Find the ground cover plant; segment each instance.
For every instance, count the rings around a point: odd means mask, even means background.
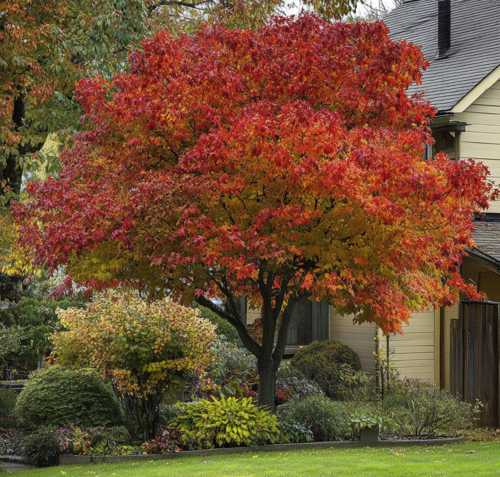
[[[90,475],[124,475],[132,477],[180,476],[239,476],[244,475],[249,477],[276,476],[280,477],[310,475],[323,477],[353,475],[363,477],[373,477],[379,475],[390,477],[412,476],[425,477],[431,476],[452,477],[457,475],[468,477],[496,475],[500,464],[500,442],[468,443],[461,445],[448,445],[440,447],[419,446],[415,447],[394,447],[335,450],[310,449],[306,451],[276,452],[269,453],[253,452],[237,455],[215,456],[207,456],[192,458],[175,458],[163,461],[133,462],[114,464],[58,467],[57,469],[39,469],[15,474],[19,477],[49,477],[65,475],[65,477],[86,477]]]

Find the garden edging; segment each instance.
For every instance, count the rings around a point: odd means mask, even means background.
[[[221,448],[206,450],[180,451],[178,453],[166,454],[118,455],[111,456],[63,455],[59,456],[59,465],[83,465],[103,463],[114,463],[157,460],[172,459],[183,457],[199,457],[261,451],[265,451],[269,452],[274,451],[283,452],[297,450],[320,449],[336,448],[334,449],[369,447],[404,447],[422,445],[430,446],[452,444],[465,442],[468,438],[462,437],[456,438],[435,439],[415,440],[399,440],[368,442],[358,441],[340,441],[318,442],[287,444],[266,445],[253,447],[243,447]]]

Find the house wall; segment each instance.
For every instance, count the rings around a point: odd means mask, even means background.
[[[455,120],[467,122],[466,131],[461,133],[460,142],[460,157],[463,159],[472,158],[485,164],[489,169],[493,180],[500,185],[500,81],[494,84],[467,108],[463,113],[455,114]],[[496,200],[490,207],[489,212],[500,212],[500,200]]]
[[[390,359],[397,369],[401,377],[418,378],[431,381],[436,382],[436,370],[435,366],[436,350],[435,336],[436,320],[440,317],[436,313],[434,309],[428,311],[413,313],[408,325],[404,323],[402,327],[403,334],[390,335],[389,339]],[[381,346],[385,351],[387,342],[385,338],[381,340]]]
[[[426,312],[414,313],[409,321],[410,325],[403,325],[403,335],[390,335],[389,347],[391,352],[390,358],[402,377],[411,377],[429,380],[439,383],[439,368],[438,364],[439,350],[439,335],[435,333],[439,328],[439,311],[431,310]],[[375,349],[374,337],[378,331],[376,325],[365,323],[359,325],[353,323],[353,315],[342,316],[336,313],[333,306],[330,310],[330,339],[341,341],[355,350],[360,357],[363,370],[375,375],[374,353]],[[381,336],[380,345],[384,353],[386,348],[386,338]]]
[[[374,354],[375,350],[375,344],[374,339],[377,332],[377,328],[375,324],[369,323],[364,323],[360,325],[353,323],[353,315],[347,315],[343,316],[338,314],[334,307],[330,307],[330,339],[341,341],[358,353],[363,370],[371,374],[375,374]]]

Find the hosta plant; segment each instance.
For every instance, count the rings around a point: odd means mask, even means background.
[[[278,442],[281,437],[281,431],[276,416],[272,414],[265,408],[255,406],[251,398],[238,399],[233,397],[226,398],[222,396],[220,400],[209,401],[205,400],[190,404],[183,415],[179,416],[172,427],[179,433],[181,446],[188,449],[208,449],[216,447],[252,446]]]

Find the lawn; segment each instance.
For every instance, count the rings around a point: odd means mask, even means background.
[[[111,475],[132,477],[177,476],[191,477],[196,476],[257,476],[301,476],[305,475],[324,476],[340,475],[371,476],[455,476],[500,475],[500,442],[478,442],[436,447],[424,447],[328,450],[261,453],[250,453],[227,456],[184,458],[166,461],[155,461],[136,463],[55,467],[11,474],[15,477],[102,477]]]

